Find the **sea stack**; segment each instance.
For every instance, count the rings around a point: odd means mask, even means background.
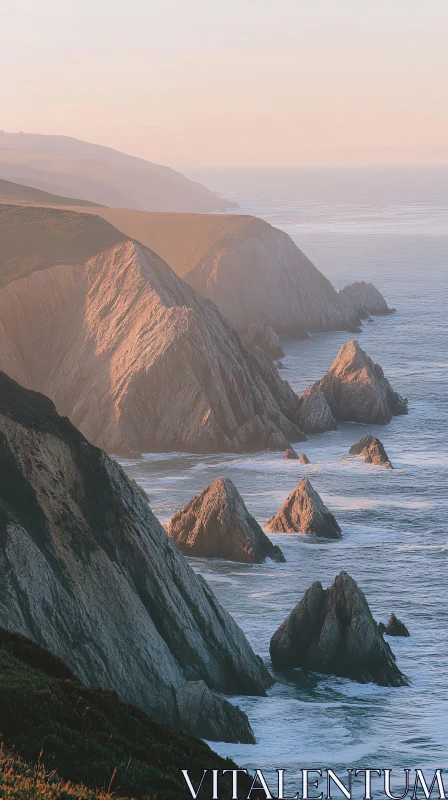
[[[371,435],[367,435],[358,442],[351,446],[349,453],[353,455],[361,455],[364,459],[365,463],[369,463],[389,469],[393,469],[393,467],[382,443],[379,439]]]
[[[217,452],[243,452],[268,449],[284,451],[290,442],[306,439],[294,420],[299,400],[287,382],[282,381],[272,360],[259,349],[245,350],[240,339],[213,304],[202,298],[180,279],[157,255],[132,240],[102,251],[85,262],[59,263],[59,253],[23,276],[20,263],[7,261],[7,283],[0,288],[0,368],[27,387],[51,396],[58,410],[72,421],[92,443],[118,455],[156,451]],[[8,251],[0,252],[0,272]],[[74,226],[80,215],[73,213]]]
[[[341,530],[333,515],[324,504],[319,495],[314,489],[308,479],[304,476],[280,509],[267,523],[268,530],[272,532],[295,533],[301,533],[335,539],[342,536]]]
[[[206,582],[196,575],[156,518],[141,493],[116,462],[88,442],[66,417],[59,416],[52,402],[41,394],[26,390],[0,372],[0,626],[30,638],[57,655],[83,683],[114,691],[125,701],[138,706],[155,719],[208,739],[249,742],[255,741],[246,715],[220,695],[225,694],[264,694],[272,679],[229,614],[221,607]]]
[[[368,318],[370,314],[375,315],[389,315],[396,310],[389,308],[385,299],[376,287],[370,282],[359,281],[346,286],[338,292],[340,295],[348,300],[354,311],[362,319]]]
[[[267,558],[280,562],[286,561],[278,546],[273,545],[254,518],[247,509],[243,500],[236,487],[230,479],[218,478],[204,489],[201,494],[194,498],[180,511],[173,516],[168,527],[168,534],[184,555],[213,558],[220,558],[243,563],[261,563]]]
[[[307,590],[302,599],[272,637],[270,645],[271,660],[276,669],[293,669],[299,667],[308,670],[349,678],[362,683],[373,682],[382,686],[405,686],[410,682],[397,666],[395,658],[389,646],[384,640],[373,618],[365,596],[352,577],[342,570],[331,587],[325,590],[320,582],[314,582]]]
[[[310,463],[309,459],[305,453],[300,453],[299,458],[300,463],[304,465],[308,465]]]
[[[394,636],[409,637],[410,635],[409,631],[403,622],[397,618],[393,612],[392,612],[388,620],[387,626],[385,626],[385,633],[390,636]]]
[[[292,447],[288,447],[285,451],[284,454],[284,458],[292,460],[298,460],[299,456],[296,451]]]
[[[394,416],[408,414],[407,401],[393,390],[381,367],[367,355],[356,340],[351,340],[341,347],[335,360],[327,374],[316,384],[324,395],[334,417],[338,421],[351,421],[370,424],[387,424]]]
[[[305,392],[299,396],[299,407],[296,416],[296,422],[302,431],[305,433],[315,434],[337,429],[337,423],[328,404],[324,394],[316,383],[307,388]]]

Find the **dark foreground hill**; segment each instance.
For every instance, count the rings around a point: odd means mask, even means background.
[[[63,663],[39,646],[23,637],[0,628],[0,736],[9,753],[14,753],[14,759],[3,753],[0,758],[0,796],[20,798],[38,797],[92,800],[102,791],[108,796],[162,799],[186,798],[190,796],[179,769],[188,768],[196,786],[204,768],[229,769],[236,767],[230,760],[219,757],[203,742],[164,725],[157,723],[137,708],[121,702],[115,693],[83,686]],[[212,797],[210,782],[205,781],[200,797]],[[50,778],[35,764],[43,764],[47,772],[55,770],[57,774]],[[65,781],[72,781],[76,786],[66,786]]]

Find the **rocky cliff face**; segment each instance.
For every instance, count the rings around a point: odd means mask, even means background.
[[[65,417],[60,417],[47,397],[26,390],[0,372],[0,626],[29,637],[62,659],[81,681],[116,691],[123,700],[136,704],[155,718],[203,737],[233,741],[254,741],[246,715],[215,692],[262,694],[272,680],[233,620],[221,607],[204,580],[196,576],[150,510],[148,504],[117,463],[86,441]]]
[[[324,590],[320,582],[312,583],[301,600],[271,639],[270,650],[273,665],[280,668],[302,667],[309,670],[351,678],[362,683],[373,682],[383,686],[405,686],[409,682],[396,665],[394,656],[389,646],[384,640],[372,616],[367,600],[355,581],[345,572],[340,572],[330,588]]]
[[[362,423],[381,424],[387,423],[395,416],[408,413],[407,402],[398,393],[393,390],[380,365],[374,363],[361,348],[356,340],[352,340],[340,348],[339,352],[329,371],[316,385],[324,395],[334,417],[338,421],[353,421]]]
[[[0,290],[0,367],[27,386],[51,396],[60,412],[66,414],[89,439],[110,452],[183,450],[192,452],[243,451],[262,449],[285,449],[289,441],[299,441],[304,438],[294,420],[299,400],[267,356],[258,347],[248,352],[212,303],[201,298],[156,255],[135,242],[128,241],[95,256],[82,265],[57,265],[11,281]]]
[[[222,558],[243,563],[261,563],[267,558],[280,562],[285,561],[282,551],[270,541],[257,522],[247,509],[243,500],[236,487],[230,479],[218,478],[195,497],[180,511],[173,516],[168,527],[168,534],[185,555]]]
[[[329,538],[342,538],[341,530],[334,516],[325,505],[319,495],[314,489],[308,479],[304,476],[277,513],[268,520],[267,529],[272,532],[295,533],[299,532]]]
[[[393,313],[394,309],[389,308],[385,299],[376,287],[371,283],[361,281],[348,285],[339,291],[340,296],[344,297],[350,304],[357,315],[362,319],[368,318],[370,314],[375,315],[387,315]]]

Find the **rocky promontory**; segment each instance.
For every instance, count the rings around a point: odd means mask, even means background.
[[[410,682],[397,667],[395,658],[389,646],[384,640],[372,615],[365,596],[353,578],[343,571],[336,578],[331,587],[325,590],[320,582],[313,583],[307,590],[302,599],[272,637],[270,645],[271,660],[275,668],[292,669],[299,667],[308,670],[349,678],[362,683],[373,682],[383,686],[405,686]]]
[[[194,498],[180,511],[173,516],[168,527],[168,534],[184,555],[214,558],[220,558],[243,563],[262,563],[267,557],[280,563],[286,560],[278,546],[273,545],[254,518],[247,509],[243,500],[236,487],[230,479],[218,478],[203,490],[201,494]]]
[[[308,479],[304,476],[277,513],[268,520],[267,527],[270,532],[302,533],[329,538],[342,538],[341,530],[333,515],[324,504],[318,493],[314,489]]]
[[[136,242],[128,241],[98,254],[84,263],[54,264],[8,281],[0,290],[0,368],[27,387],[51,396],[60,412],[70,418],[90,441],[116,454],[157,451],[218,452],[242,452],[267,449],[284,451],[290,441],[300,441],[305,438],[294,421],[299,400],[287,382],[282,381],[274,364],[258,347],[248,351],[213,304],[202,298],[179,278],[158,256]]]
[[[388,469],[393,469],[393,467],[382,443],[379,439],[371,435],[367,435],[358,442],[351,446],[349,452],[353,455],[361,455],[364,459],[365,463],[370,463],[378,466],[382,466]]]
[[[338,421],[351,421],[372,424],[383,424],[389,422],[393,416],[408,414],[407,401],[393,390],[381,367],[373,362],[356,341],[352,339],[341,347],[330,369],[322,379],[315,384],[324,395],[334,417]]]
[[[146,500],[117,463],[87,441],[66,417],[59,416],[52,402],[44,396],[24,389],[0,372],[0,626],[28,637],[58,656],[83,683],[115,691],[123,701],[135,704],[155,719],[205,738],[246,742],[255,741],[246,715],[219,694],[264,694],[272,679],[259,658],[255,655],[241,630],[219,603],[204,580],[197,576],[154,516]]]
[[[299,396],[299,407],[296,416],[296,421],[302,431],[306,433],[315,434],[337,429],[337,424],[324,394],[316,383],[307,388],[305,392]]]
[[[389,315],[396,310],[389,308],[385,299],[376,287],[370,282],[359,281],[346,286],[338,292],[341,296],[348,300],[354,311],[361,319],[365,319],[371,315]]]

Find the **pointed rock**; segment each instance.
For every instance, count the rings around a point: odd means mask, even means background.
[[[350,340],[347,344],[342,346],[329,371],[317,384],[324,395],[335,419],[339,421],[352,421],[371,424],[383,424],[389,422],[394,415],[408,414],[407,401],[393,390],[381,367],[373,362],[362,349],[356,340]]]
[[[236,487],[230,479],[218,478],[204,489],[201,494],[195,497],[180,511],[173,516],[168,527],[168,534],[184,555],[212,558],[216,557],[244,563],[261,563],[267,558],[284,563],[285,559],[279,547],[273,545],[254,518],[248,511],[243,500]]]
[[[313,434],[321,433],[330,430],[337,430],[337,424],[334,418],[331,410],[323,393],[315,383],[307,388],[305,392],[299,396],[299,407],[296,416],[296,422],[302,431]]]
[[[318,672],[349,678],[362,683],[373,682],[383,686],[406,686],[410,682],[397,667],[394,656],[389,646],[384,640],[373,618],[365,596],[352,577],[343,571],[338,575],[330,588],[324,590],[320,582],[315,582],[308,588],[303,597],[271,639],[270,650],[273,667],[290,669],[298,667]]]
[[[396,636],[409,637],[410,633],[404,623],[397,618],[394,613],[391,613],[385,631],[389,636]]]
[[[309,459],[306,454],[302,453],[300,453],[299,458],[300,463],[306,465],[310,463]]]
[[[284,454],[284,458],[293,460],[297,460],[299,459],[299,455],[297,453],[292,447],[288,447],[285,451]]]
[[[356,314],[362,319],[367,319],[370,314],[375,315],[389,315],[396,310],[389,308],[385,299],[376,287],[370,282],[355,282],[346,286],[338,292],[339,294],[347,299]]]
[[[342,538],[341,530],[333,515],[324,504],[319,495],[314,489],[308,479],[304,477],[289,496],[277,514],[270,518],[267,524],[268,530],[272,532],[297,533],[302,533],[329,538]]]
[[[285,355],[278,336],[271,326],[267,326],[251,324],[248,329],[247,333],[243,340],[246,346],[250,348],[257,346],[261,348],[271,359],[276,359],[283,358]]]
[[[0,372],[0,626],[29,637],[61,658],[82,682],[117,692],[124,701],[137,705],[154,718],[200,736],[212,734],[221,740],[253,742],[253,734],[246,716],[217,693],[263,695],[272,679],[229,614],[221,607],[209,586],[196,575],[155,517],[143,496],[117,463],[87,441],[66,418],[58,415],[52,402],[40,394],[26,390]],[[209,713],[216,727],[199,725]],[[187,697],[200,702],[200,709],[188,705]]]
[[[388,469],[393,469],[393,467],[382,443],[379,439],[370,435],[367,435],[351,447],[349,452],[353,455],[361,455],[366,463],[371,463],[378,466],[382,466]]]

